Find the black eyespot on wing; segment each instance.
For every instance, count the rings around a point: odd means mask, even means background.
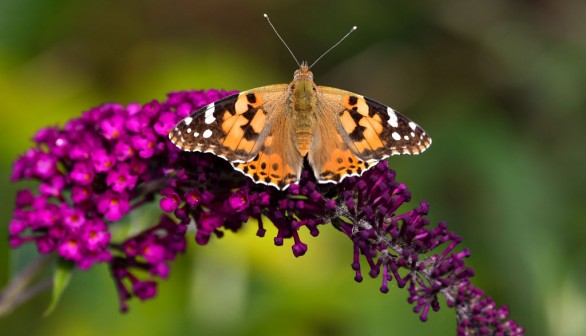
[[[248,93],[246,97],[248,102],[251,104],[257,103],[256,102],[256,95],[253,93]]]

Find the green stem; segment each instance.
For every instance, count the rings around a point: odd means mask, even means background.
[[[13,277],[11,281],[0,293],[0,317],[3,317],[11,313],[15,308],[42,292],[50,288],[53,282],[51,278],[41,280],[36,283],[31,285],[34,279],[51,263],[55,257],[54,253],[47,255],[41,255],[27,266],[14,277]]]

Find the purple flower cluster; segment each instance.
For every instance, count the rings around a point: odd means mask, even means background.
[[[117,104],[106,104],[85,112],[82,117],[68,122],[63,129],[49,128],[40,131],[34,138],[37,145],[14,163],[13,180],[33,179],[41,182],[36,193],[26,189],[19,192],[10,229],[11,246],[16,247],[26,242],[34,242],[41,254],[56,252],[61,258],[74,261],[79,268],[86,269],[99,262],[108,262],[118,290],[122,311],[127,311],[127,301],[134,296],[144,300],[157,295],[156,279],[168,277],[170,264],[178,254],[185,250],[187,225],[195,225],[195,241],[203,246],[214,236],[220,238],[226,230],[237,232],[246,222],[258,224],[257,236],[264,237],[267,224],[276,227],[275,245],[283,245],[286,239],[292,239],[292,253],[297,257],[304,255],[309,247],[299,238],[299,230],[307,229],[313,237],[319,235],[319,225],[331,224],[354,242],[354,261],[355,281],[362,281],[361,256],[367,261],[371,278],[382,274],[381,292],[389,292],[389,282],[394,279],[401,288],[407,286],[410,301],[423,322],[427,320],[429,310],[439,310],[438,295],[446,296],[448,306],[456,309],[460,335],[521,335],[524,331],[508,318],[507,308],[497,308],[492,300],[469,283],[473,273],[463,260],[470,255],[468,250],[455,251],[461,239],[448,230],[444,222],[432,228],[426,217],[429,205],[425,202],[407,213],[397,214],[398,208],[412,198],[406,186],[395,181],[395,174],[384,160],[360,177],[351,177],[338,184],[318,184],[311,173],[304,171],[299,185],[292,185],[285,191],[255,183],[235,170],[224,160],[210,154],[182,152],[169,142],[167,134],[177,122],[197,109],[228,94],[214,90],[171,93],[165,102],[154,101],[145,105],[132,104],[125,107]],[[157,202],[165,213],[156,225],[134,236],[118,242],[111,241],[111,228],[130,211]]]
[[[382,273],[382,284],[379,291],[386,293],[390,290],[388,284],[394,278],[399,288],[407,287],[409,294],[408,302],[414,304],[413,311],[419,314],[421,321],[427,321],[429,310],[438,311],[440,307],[438,296],[443,294],[447,299],[448,306],[455,308],[457,313],[459,335],[523,335],[523,330],[513,321],[506,321],[509,312],[506,307],[497,308],[494,302],[481,291],[471,285],[469,280],[475,273],[463,262],[470,254],[469,250],[454,251],[462,238],[447,230],[447,223],[441,222],[435,227],[431,227],[427,217],[429,205],[426,201],[412,210],[403,214],[396,214],[397,209],[412,198],[406,186],[395,181],[395,172],[389,169],[387,162],[382,162],[359,178],[353,177],[342,182],[340,196],[338,201],[340,216],[332,220],[333,224],[348,236],[354,242],[354,261],[351,266],[355,271],[355,280],[359,282],[363,279],[361,271],[360,256],[365,258],[370,268],[369,275],[374,278]]]
[[[329,217],[335,215],[335,201],[325,199],[317,189],[317,183],[309,181],[309,172],[303,172],[301,184],[290,186],[286,192],[262,185],[256,184],[241,174],[233,170],[225,160],[212,156],[177,152],[169,158],[173,166],[177,167],[168,181],[167,187],[160,192],[164,196],[159,203],[164,211],[171,212],[183,223],[187,224],[193,220],[197,229],[195,239],[198,244],[206,244],[213,234],[221,238],[224,230],[236,231],[250,219],[255,219],[258,224],[257,236],[262,237],[267,233],[265,227],[268,218],[268,224],[275,226],[278,231],[274,239],[275,245],[282,246],[285,238],[293,238],[292,252],[296,257],[301,256],[307,251],[307,245],[300,240],[298,230],[305,226],[313,236],[319,235],[317,225],[329,222]]]
[[[156,228],[121,243],[111,242],[111,225],[124,217],[130,210],[152,202],[166,183],[169,166],[168,157],[177,150],[168,140],[167,134],[177,121],[199,107],[228,95],[223,91],[170,93],[168,100],[162,104],[156,101],[143,105],[131,104],[126,107],[118,104],[105,104],[87,111],[79,118],[69,121],[63,128],[51,127],[39,131],[33,138],[37,145],[14,162],[12,180],[38,180],[40,184],[36,193],[28,189],[21,190],[17,196],[15,209],[9,228],[11,247],[17,247],[26,242],[34,242],[40,254],[56,252],[61,258],[73,261],[81,269],[87,269],[99,262],[109,262],[120,293],[122,308],[133,293],[142,300],[155,294],[154,277],[165,278],[169,271],[169,264],[176,254],[185,250],[185,226],[179,226],[165,216]],[[148,270],[152,280],[140,281],[131,273],[132,269]],[[125,289],[125,279],[132,283],[132,291]],[[171,237],[162,240],[161,235]]]

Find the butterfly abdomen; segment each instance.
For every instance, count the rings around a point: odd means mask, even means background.
[[[295,133],[295,142],[297,149],[300,153],[303,156],[307,155],[315,133],[316,117],[316,110],[317,98],[314,89],[314,83],[310,80],[299,80],[294,87],[291,103],[292,107],[292,117],[294,121]]]

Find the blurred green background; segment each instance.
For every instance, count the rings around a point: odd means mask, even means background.
[[[264,85],[289,82],[296,65],[262,17],[266,11],[298,58],[312,61],[356,24],[359,30],[313,68],[317,84],[339,87],[365,95],[392,106],[421,124],[433,137],[433,147],[421,157],[395,157],[390,161],[400,180],[408,184],[414,195],[413,206],[422,200],[430,200],[432,221],[446,220],[473,252],[469,262],[476,272],[474,283],[500,304],[509,304],[512,318],[527,329],[527,335],[586,335],[586,277],[584,145],[586,95],[586,2],[580,0],[532,1],[481,0],[405,1],[206,1],[142,1],[4,0],[0,4],[0,223],[6,232],[18,186],[9,182],[11,162],[33,144],[29,139],[41,126],[62,125],[88,108],[109,101],[125,103],[164,99],[167,92],[188,89],[221,88],[242,90]],[[445,307],[422,324],[406,302],[406,291],[393,287],[388,295],[379,294],[380,279],[354,283],[351,267],[352,249],[350,241],[330,227],[324,227],[319,238],[304,237],[310,251],[298,260],[292,256],[289,241],[285,247],[273,247],[271,234],[261,240],[251,226],[241,233],[214,240],[206,247],[190,245],[188,252],[172,265],[171,278],[161,284],[157,298],[147,302],[132,301],[129,314],[119,314],[115,289],[105,266],[76,273],[56,312],[47,318],[41,316],[49,301],[49,293],[42,295],[0,320],[1,335],[121,335],[125,334],[270,335],[449,335],[455,332],[455,313]],[[36,254],[32,248],[10,251],[4,238],[0,242],[0,284],[3,288],[12,273]]]

